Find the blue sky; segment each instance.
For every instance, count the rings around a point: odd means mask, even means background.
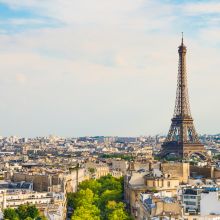
[[[188,81],[191,110],[197,132],[201,134],[213,134],[220,133],[219,127],[220,117],[219,111],[220,105],[219,97],[220,91],[219,83],[220,77],[219,69],[220,57],[220,1],[213,1],[135,0],[80,0],[0,0],[0,90],[1,94],[0,103],[1,124],[0,129],[0,135],[5,136],[14,135],[24,137],[46,136],[50,134],[71,137],[100,135],[127,136],[153,135],[168,132],[174,108],[178,65],[178,54],[177,49],[181,42],[181,32],[184,31],[184,42],[188,49],[187,58]]]

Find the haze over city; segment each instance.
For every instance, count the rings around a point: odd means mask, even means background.
[[[150,1],[136,0],[106,1],[96,0],[92,1],[36,0],[0,0],[0,35],[1,97],[0,104],[1,124],[0,133],[3,137],[14,135],[24,137],[48,136],[50,134],[69,137],[102,135],[125,136],[155,135],[159,133],[167,134],[174,109],[178,66],[178,56],[177,49],[181,42],[181,32],[184,32],[184,42],[187,47],[187,66],[190,104],[193,118],[198,134],[214,134],[218,133],[220,117],[219,111],[220,105],[218,98],[220,92],[219,81],[220,77],[219,70],[220,53],[219,42],[220,3],[216,1]]]

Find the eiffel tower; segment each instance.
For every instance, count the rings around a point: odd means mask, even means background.
[[[165,156],[171,153],[175,153],[177,157],[185,158],[189,157],[193,154],[196,154],[205,159],[208,159],[209,157],[203,145],[199,139],[198,135],[196,131],[193,123],[193,119],[191,115],[189,100],[188,91],[187,81],[186,60],[186,54],[187,50],[185,45],[183,43],[183,35],[182,38],[182,42],[178,49],[179,57],[178,73],[177,84],[176,97],[174,113],[172,120],[171,126],[169,132],[165,141],[161,147],[160,156],[161,157]]]

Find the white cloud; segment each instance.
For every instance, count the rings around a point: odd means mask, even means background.
[[[4,34],[8,32],[5,30],[0,29],[0,34]]]
[[[21,74],[16,74],[17,81],[20,83],[25,83],[26,82],[26,78],[25,75]]]
[[[10,19],[9,22],[10,23],[14,25],[18,25],[33,24],[41,24],[46,23],[42,20],[38,19]]]
[[[90,26],[93,24],[99,24],[104,26],[109,25],[121,25],[122,27],[131,26],[134,28],[136,26],[140,27],[140,25],[149,28],[163,27],[164,23],[170,20],[170,13],[176,8],[171,5],[166,4],[162,4],[158,1],[144,0],[135,0],[137,1],[129,0],[113,0],[109,1],[95,0],[92,1],[88,0],[75,1],[63,0],[43,0],[30,0],[25,1],[7,0],[0,0],[0,2],[7,4],[14,9],[23,10],[25,9],[31,11],[31,12],[41,16],[53,18],[66,24],[71,25],[77,25],[82,24]],[[164,15],[168,16],[161,19],[157,18]],[[149,22],[146,18],[154,18]]]
[[[207,42],[207,44],[213,45],[215,46],[220,43],[220,28],[216,27],[215,28],[209,27],[211,28],[204,28],[200,30],[200,34],[202,39],[206,42]]]
[[[211,1],[207,2],[202,2],[192,3],[188,3],[184,8],[185,11],[190,13],[193,14],[198,14],[200,13],[205,14],[220,13],[220,3],[215,1]]]

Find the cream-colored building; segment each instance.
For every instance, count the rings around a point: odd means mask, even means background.
[[[158,163],[153,164],[148,162],[149,163],[130,163],[129,174],[125,174],[125,181],[124,186],[125,192],[124,198],[127,205],[131,212],[131,217],[137,219],[137,212],[138,208],[141,204],[140,203],[140,194],[143,192],[149,192],[158,191],[156,192],[164,191],[172,193],[173,196],[177,195],[177,187],[180,183],[180,180],[185,182],[188,178],[187,176],[188,172],[188,164],[185,165],[179,164],[176,171],[174,171],[176,164],[171,164],[163,166],[162,164]],[[168,168],[170,168],[171,172],[174,176],[168,173]],[[163,174],[160,169],[161,169],[162,165],[164,172]],[[184,170],[187,171],[185,175]],[[158,167],[153,169],[152,167]]]
[[[144,183],[144,176],[150,173],[148,172],[134,172],[131,174],[127,174],[125,175],[124,186],[124,199],[128,209],[131,211],[131,217],[135,218],[137,215],[137,211],[138,207],[140,204],[140,194],[146,190],[146,187]]]
[[[99,179],[100,177],[105,176],[109,174],[113,176],[114,177],[119,178],[124,174],[120,171],[114,170],[115,169],[110,170],[108,165],[105,163],[100,163],[98,164],[93,161],[89,161],[89,163],[88,161],[86,165],[88,169],[89,168],[93,168],[94,169],[94,173],[93,176],[95,179]]]
[[[148,176],[144,176],[144,183],[146,187],[147,190],[166,191],[169,192],[172,192],[174,196],[175,195],[177,194],[177,186],[179,186],[179,179],[176,177],[170,177],[169,174],[165,174],[164,176],[160,177]]]
[[[109,174],[109,166],[106,164],[96,164],[95,167],[95,178],[98,179],[103,176],[105,176]]]
[[[123,176],[123,173],[121,171],[111,170],[110,169],[109,174],[112,175],[114,177],[119,178]]]
[[[112,169],[120,170],[124,173],[126,173],[126,171],[128,168],[128,162],[124,160],[113,160],[112,163]]]

